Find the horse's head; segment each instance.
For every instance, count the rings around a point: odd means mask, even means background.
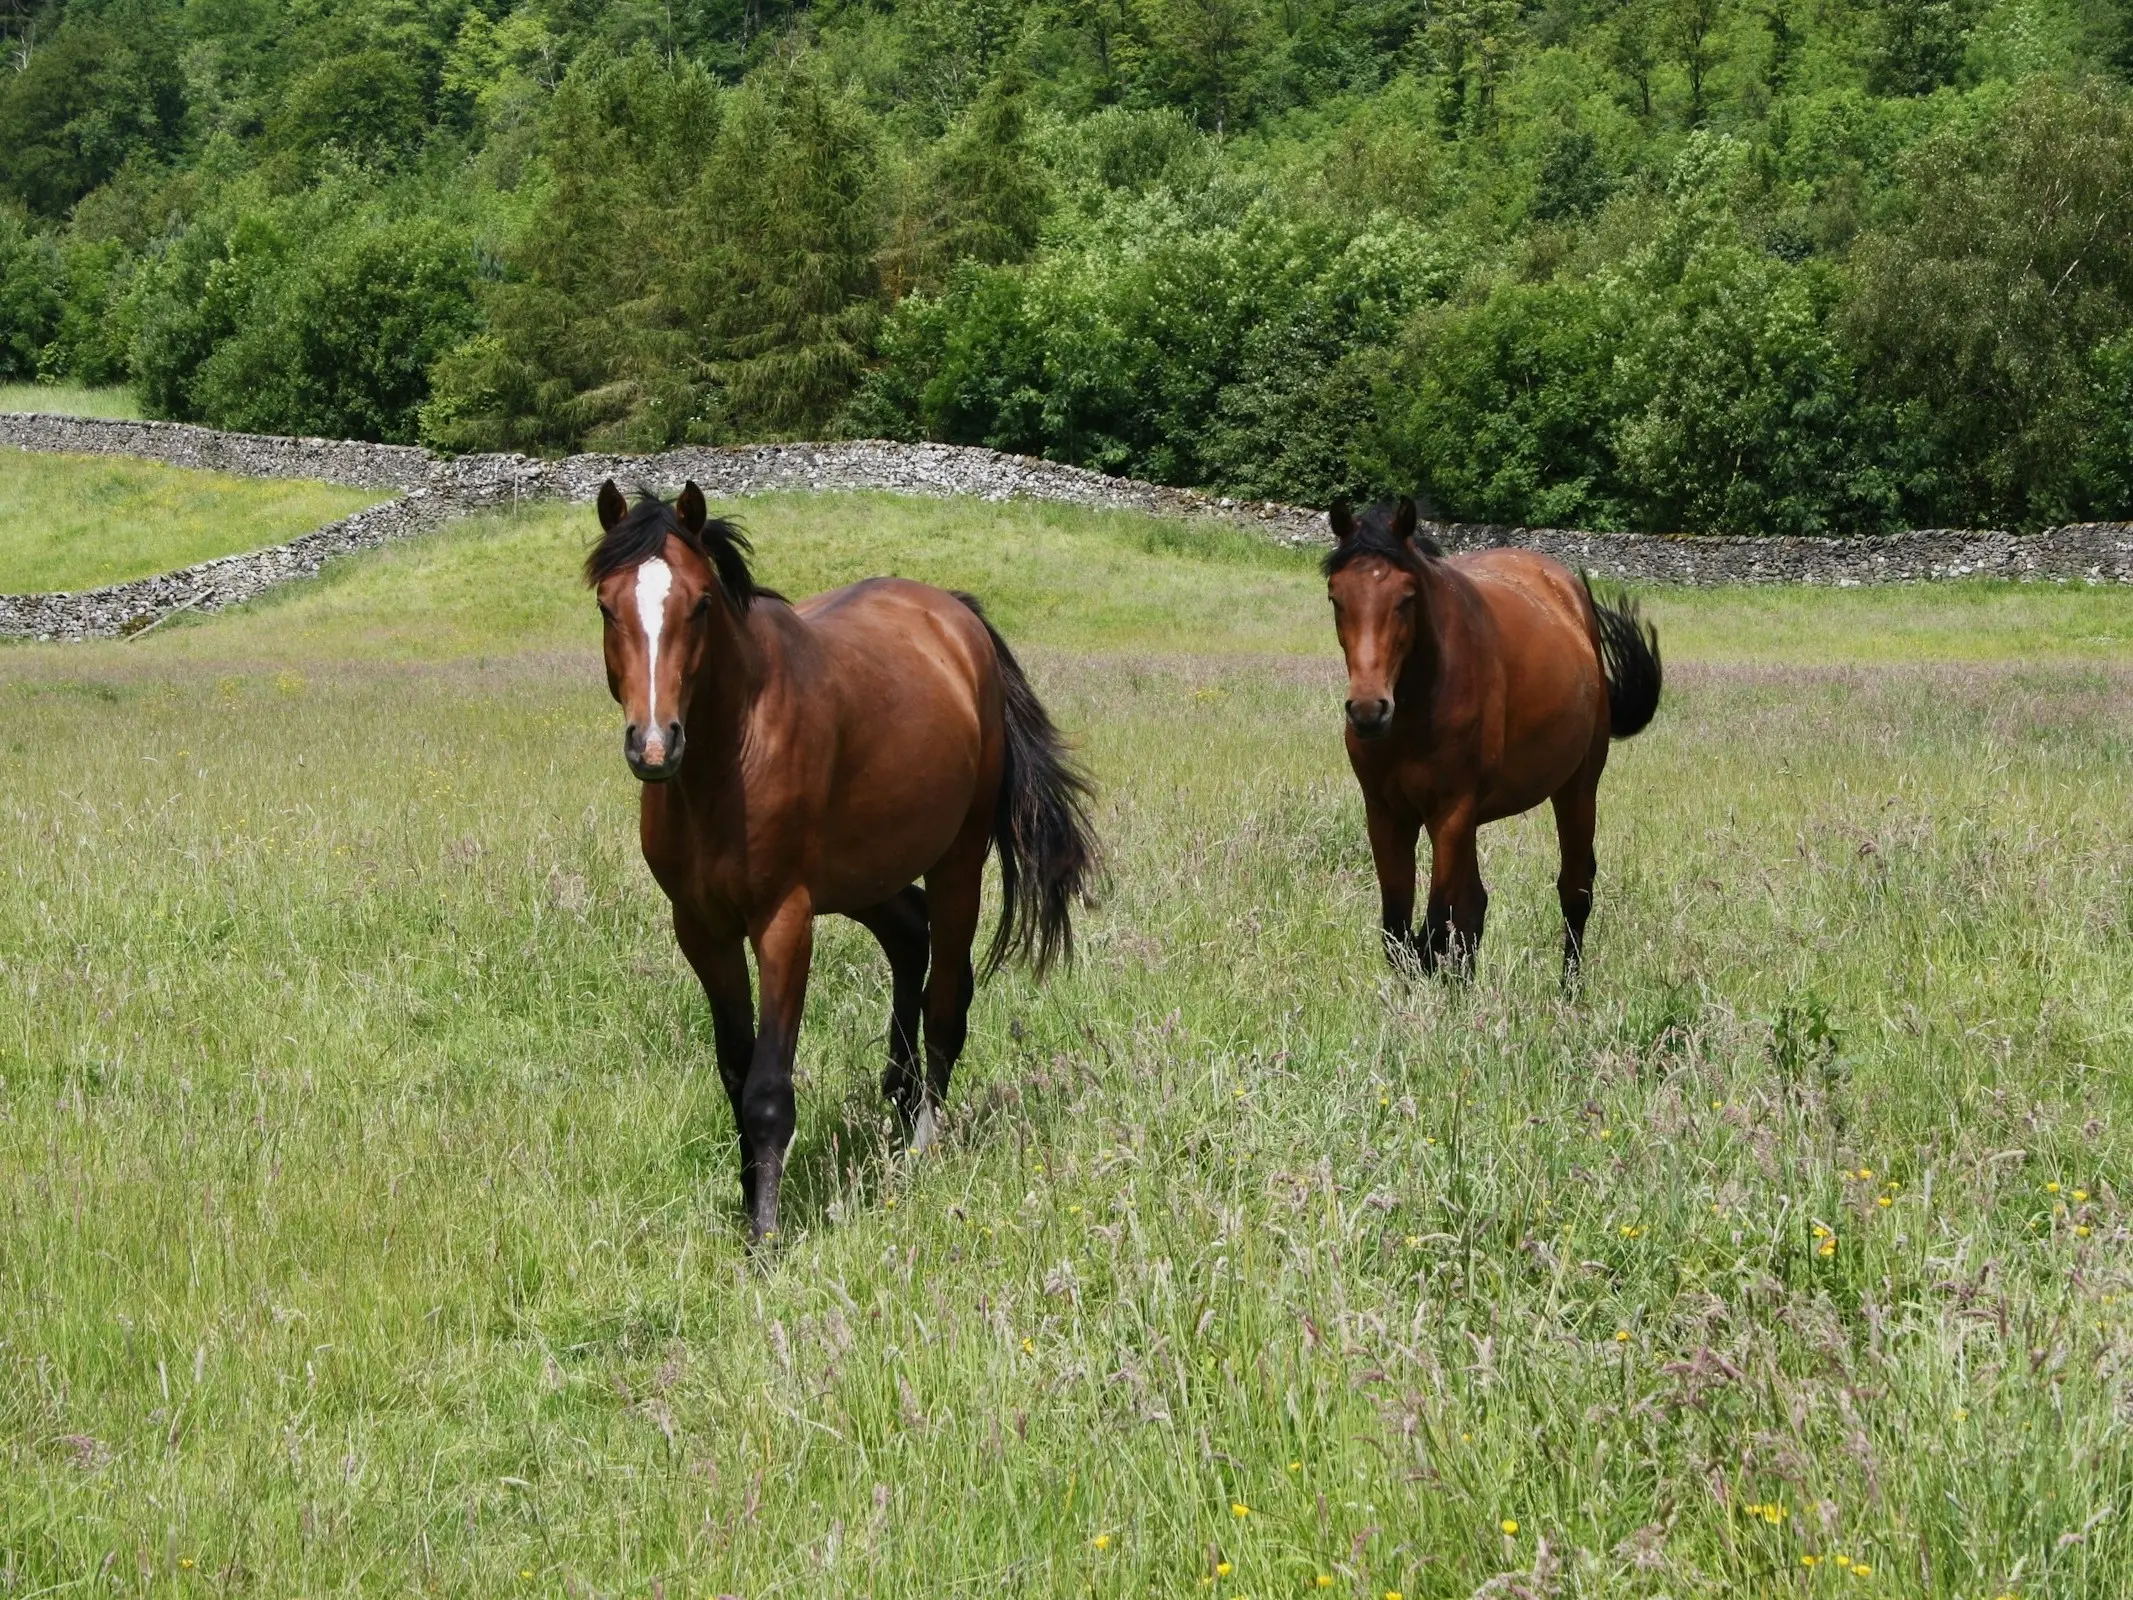
[[[1382,736],[1390,727],[1395,709],[1395,690],[1417,640],[1422,599],[1424,552],[1436,553],[1436,546],[1418,543],[1416,502],[1404,497],[1395,504],[1372,506],[1356,516],[1344,502],[1336,502],[1327,513],[1336,544],[1323,563],[1337,631],[1350,676],[1345,715],[1357,737],[1367,740]]]
[[[587,558],[586,574],[603,618],[605,664],[610,691],[625,713],[624,756],[634,774],[644,781],[663,781],[678,773],[684,754],[688,715],[713,626],[745,605],[755,592],[746,568],[746,539],[732,525],[708,518],[702,491],[690,481],[672,505],[642,491],[633,507],[610,479],[601,489],[597,508],[604,535]]]

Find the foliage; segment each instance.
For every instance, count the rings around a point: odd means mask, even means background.
[[[1113,470],[1291,499],[1423,488],[1445,514],[1775,532],[2126,514],[2124,343],[2133,333],[2122,251],[2133,0],[1610,0],[1281,0],[826,0],[766,8],[760,0],[346,0],[288,9],[264,0],[8,0],[0,124],[0,364],[22,378],[131,383],[157,413],[546,452],[854,431],[984,441]],[[1338,263],[1367,260],[1375,287],[1348,299]]]

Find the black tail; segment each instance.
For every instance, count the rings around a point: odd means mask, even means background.
[[[1034,692],[1010,648],[972,595],[955,595],[981,620],[994,646],[1002,677],[1007,751],[993,830],[1004,892],[1001,917],[983,968],[988,975],[1011,959],[1029,960],[1040,977],[1057,959],[1072,959],[1071,904],[1091,886],[1097,869],[1097,848],[1087,812],[1092,786],[1068,756],[1066,743]]]
[[[1603,669],[1607,685],[1612,739],[1626,739],[1642,731],[1651,722],[1660,700],[1663,676],[1656,627],[1642,619],[1637,602],[1625,592],[1617,591],[1604,598],[1593,589],[1590,577],[1582,578],[1597,618]]]

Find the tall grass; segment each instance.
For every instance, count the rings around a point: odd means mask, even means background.
[[[83,589],[151,575],[231,553],[283,542],[387,497],[379,493],[304,480],[260,480],[111,456],[38,453],[0,446],[0,592]]]
[[[887,973],[864,933],[825,922],[811,988],[786,1249],[749,1259],[707,1023],[634,845],[634,802],[587,622],[542,621],[570,583],[502,529],[402,548],[317,590],[132,645],[0,657],[0,1511],[0,1592],[859,1594],[1595,1594],[2116,1595],[2128,1578],[2126,1068],[2133,1031],[2133,846],[2124,829],[2133,675],[2118,661],[1804,666],[1673,657],[1669,696],[1651,733],[1619,749],[1601,794],[1601,891],[1582,993],[1556,989],[1552,838],[1537,818],[1484,834],[1493,918],[1472,987],[1396,980],[1375,951],[1373,885],[1336,733],[1337,667],[1305,643],[1324,623],[1308,572],[1132,551],[1126,522],[943,507],[950,528],[1035,528],[1027,561],[995,537],[930,551],[883,535],[863,559],[1016,593],[1033,676],[1100,776],[1113,879],[1072,972],[1041,989],[1014,974],[981,991],[944,1148],[916,1162],[897,1152],[877,1101]],[[1883,601],[1975,620],[2009,604],[2074,654],[2127,600],[2043,592],[1949,600]],[[770,576],[808,575],[799,516],[752,505]],[[1745,611],[1735,599],[1659,595],[1669,640]],[[1201,613],[1189,597],[1232,577],[1289,598]],[[480,654],[520,604],[533,654]],[[1177,595],[1160,649],[1140,630]]]

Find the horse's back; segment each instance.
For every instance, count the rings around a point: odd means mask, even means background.
[[[825,800],[826,874],[817,902],[836,910],[921,876],[962,831],[991,817],[991,789],[999,781],[1002,735],[999,683],[990,638],[980,617],[949,592],[908,580],[880,577],[812,597],[796,606],[820,670],[813,687],[824,701],[814,709],[836,757]]]
[[[1490,811],[1506,815],[1526,808],[1553,791],[1599,749],[1604,760],[1607,724],[1605,680],[1589,601],[1581,581],[1561,563],[1543,553],[1524,549],[1493,549],[1453,558],[1453,568],[1469,579],[1490,620],[1499,651],[1502,689],[1499,780],[1503,791]]]

